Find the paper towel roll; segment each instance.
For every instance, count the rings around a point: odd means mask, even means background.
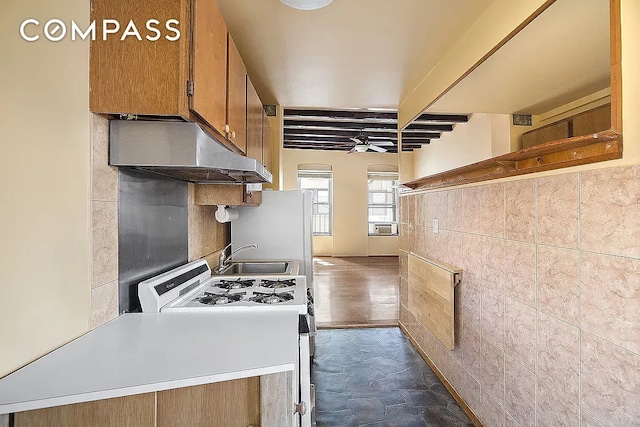
[[[221,223],[226,223],[234,220],[239,218],[239,212],[234,209],[228,208],[222,205],[218,205],[218,208],[215,214],[216,220]]]

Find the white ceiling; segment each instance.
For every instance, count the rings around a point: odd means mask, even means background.
[[[609,29],[609,0],[558,0],[462,81],[429,108],[429,112],[468,113],[480,112],[489,113],[515,113],[540,114],[610,86]]]
[[[244,60],[251,78],[264,103],[275,103],[291,107],[340,108],[396,108],[403,94],[416,86],[441,57],[488,6],[493,0],[335,0],[327,7],[314,11],[295,10],[284,5],[278,0],[217,0],[232,35]]]

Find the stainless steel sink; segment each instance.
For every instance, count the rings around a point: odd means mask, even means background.
[[[232,261],[226,268],[220,271],[217,268],[211,271],[213,274],[220,275],[294,275],[298,274],[298,261]]]

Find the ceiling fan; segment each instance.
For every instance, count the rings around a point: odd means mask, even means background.
[[[350,137],[349,139],[353,141],[355,144],[351,150],[346,153],[349,154],[356,152],[362,153],[371,150],[376,152],[383,153],[387,151],[386,149],[369,143],[369,137],[362,133],[357,137]]]

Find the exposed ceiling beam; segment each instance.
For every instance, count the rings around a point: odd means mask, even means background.
[[[363,130],[371,130],[388,129],[393,131],[397,131],[397,125],[394,123],[360,123],[336,121],[307,120],[285,119],[284,124],[285,128],[293,126],[301,127],[300,126],[312,128],[317,127],[317,128],[340,129],[349,129],[357,131]]]
[[[457,114],[444,114],[424,113],[419,116],[413,123],[418,122],[433,122],[456,123],[466,123],[469,119],[469,115]]]
[[[390,120],[397,121],[397,113],[395,112],[356,111],[351,111],[317,110],[295,109],[284,109],[284,118],[297,117],[309,117],[333,119],[352,119],[363,120],[367,119],[374,120]]]
[[[347,129],[355,131],[362,131],[366,132],[386,129],[397,132],[397,125],[394,123],[362,123],[330,121],[300,120],[284,119],[284,125],[285,129],[290,128],[312,128],[335,129]],[[435,124],[412,124],[404,130],[432,131],[448,132],[453,130],[453,125]]]
[[[405,128],[403,132],[410,131],[436,131],[449,132],[453,130],[453,125],[447,124],[412,124]]]
[[[287,144],[282,147],[288,149],[303,149],[310,150],[333,151],[341,151],[345,152],[349,151],[354,147],[350,146],[346,147],[336,146],[324,146],[316,144],[307,145],[295,144]],[[403,152],[414,151],[423,147],[417,146],[410,146],[408,147],[403,147],[402,150]],[[386,149],[386,153],[398,153],[398,147],[383,147]]]
[[[283,139],[286,141],[306,141],[329,142],[334,142],[348,144],[355,144],[352,140],[348,138],[340,136],[311,135],[285,135]],[[392,144],[396,144],[397,142],[391,139],[375,139],[370,142],[388,142]]]
[[[329,151],[349,151],[353,148],[352,146],[346,147],[324,146],[316,144],[307,145],[295,144],[285,144],[283,148],[296,149],[309,149]],[[385,148],[387,153],[397,153],[398,151],[397,147],[390,148]],[[405,148],[404,151],[413,150],[413,148]]]
[[[313,129],[307,128],[295,129],[285,128],[284,133],[285,137],[295,135],[320,136],[327,136],[356,137],[360,135],[361,131],[345,130]],[[403,132],[403,139],[436,139],[440,137],[441,133],[413,131],[414,132]],[[381,131],[364,132],[369,138],[376,139],[397,140],[397,132]]]
[[[332,136],[355,137],[361,133],[360,130],[356,130],[342,129],[336,130],[312,128],[284,128],[285,135],[323,135]],[[397,132],[391,131],[369,131],[371,132],[364,132],[369,136],[374,137],[373,136],[397,139]]]
[[[426,138],[421,136],[407,137],[403,136],[403,140],[402,138],[403,143],[407,143],[409,144],[414,143],[421,144],[425,143],[429,143],[431,139],[438,139],[439,135],[436,137],[428,137]]]
[[[284,147],[288,148],[347,151],[353,148],[354,143],[350,138],[367,138],[367,142],[384,148],[391,153],[398,153],[398,145],[397,112],[392,111],[299,109],[294,108],[284,110]],[[432,139],[437,139],[441,137],[441,133],[452,131],[456,123],[466,123],[470,116],[461,114],[445,114],[423,113],[402,132],[402,151],[412,151],[430,143]]]
[[[301,144],[286,144],[285,143],[284,148],[296,148],[309,149],[332,150],[349,150],[353,147],[334,146],[326,145],[328,146],[317,144],[309,144],[305,145]]]
[[[334,119],[372,120],[397,121],[397,112],[361,111],[353,111],[345,110],[337,111],[333,110],[301,109],[284,109],[284,115],[285,119],[290,118],[295,118]],[[469,115],[459,114],[451,114],[423,113],[413,122],[430,122],[453,123],[466,123],[469,119]]]

